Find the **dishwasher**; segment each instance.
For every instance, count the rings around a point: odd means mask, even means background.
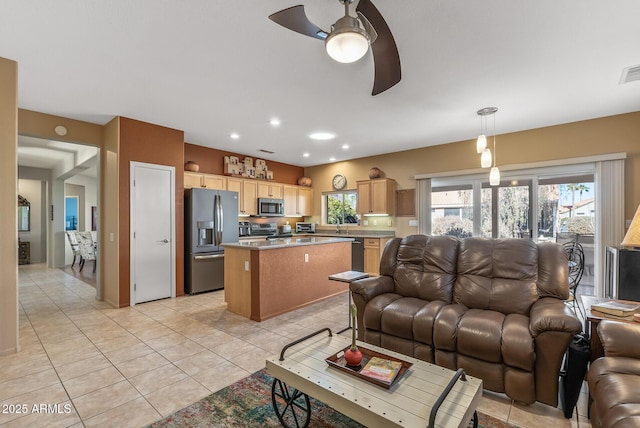
[[[364,240],[359,238],[355,238],[352,242],[352,270],[355,271],[364,272]]]

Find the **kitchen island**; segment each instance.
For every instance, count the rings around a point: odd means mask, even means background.
[[[333,237],[303,237],[249,240],[224,245],[225,263],[224,293],[228,311],[250,318],[255,321],[262,321],[275,316],[348,291],[348,284],[329,280],[329,275],[351,269],[351,238]]]

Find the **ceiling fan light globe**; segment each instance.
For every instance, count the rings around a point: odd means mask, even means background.
[[[325,48],[330,57],[339,62],[346,63],[355,62],[364,56],[369,49],[369,38],[364,30],[356,27],[345,29],[334,29],[325,42]]]

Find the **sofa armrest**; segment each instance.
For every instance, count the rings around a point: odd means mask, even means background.
[[[549,331],[565,332],[574,335],[582,331],[581,323],[572,311],[563,301],[553,297],[544,297],[535,302],[532,306],[530,312],[530,331],[533,337],[537,337],[541,333]]]
[[[605,355],[608,357],[626,357],[640,359],[640,325],[630,323],[607,320],[603,320],[598,324],[597,333],[602,343]]]
[[[378,276],[374,277],[371,277],[351,282],[349,287],[351,292],[354,294],[359,294],[365,303],[369,301],[376,296],[385,293],[393,293],[395,288],[393,278],[389,276]]]

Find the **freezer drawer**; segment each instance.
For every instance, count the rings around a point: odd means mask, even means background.
[[[189,257],[185,269],[185,292],[189,294],[194,294],[202,292],[223,289],[224,285],[224,253],[203,253],[201,254],[194,254]]]

